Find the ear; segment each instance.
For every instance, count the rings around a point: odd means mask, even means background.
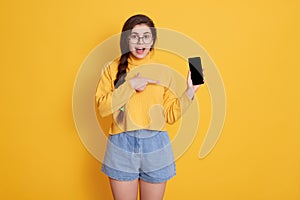
[[[151,49],[155,48],[154,47],[154,43],[152,39],[151,45]]]

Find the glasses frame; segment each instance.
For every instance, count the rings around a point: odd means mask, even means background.
[[[133,44],[138,44],[140,41],[141,38],[144,44],[151,44],[149,43],[153,42],[153,38],[152,34],[148,33],[146,34],[145,34],[142,36],[137,35],[139,34],[130,34],[128,37],[129,42]],[[136,42],[132,42],[131,39],[132,41],[131,36],[133,35],[137,36],[137,41]],[[148,34],[151,38],[149,42],[145,42],[145,40],[144,39],[147,34],[148,37]]]

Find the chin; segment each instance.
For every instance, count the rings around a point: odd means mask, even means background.
[[[135,57],[139,59],[143,59],[147,54],[144,55],[143,53],[142,55],[140,54],[133,53],[134,57]]]

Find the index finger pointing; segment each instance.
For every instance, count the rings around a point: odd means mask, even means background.
[[[158,80],[148,79],[147,78],[147,83],[158,84],[160,82]]]

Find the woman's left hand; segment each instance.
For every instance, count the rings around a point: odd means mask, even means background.
[[[187,86],[186,93],[189,98],[192,99],[194,98],[194,95],[200,86],[201,85],[193,85],[191,77],[191,73],[192,72],[188,71],[187,82]]]

